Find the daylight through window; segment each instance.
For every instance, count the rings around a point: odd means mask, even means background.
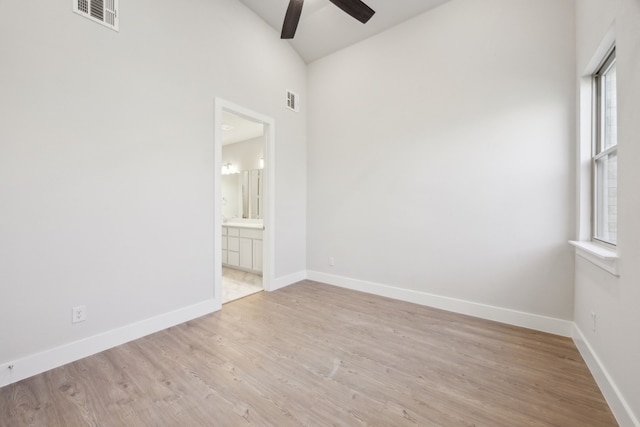
[[[607,57],[603,64],[594,75],[595,99],[594,142],[593,159],[594,181],[594,228],[593,233],[594,239],[613,245],[617,244],[617,107],[616,84],[616,58],[614,49]]]

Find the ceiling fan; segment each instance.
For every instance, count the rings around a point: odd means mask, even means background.
[[[281,39],[291,39],[294,37],[300,18],[304,0],[290,0],[284,19],[281,35]],[[375,11],[360,0],[329,0],[334,4],[360,22],[365,23],[374,15]]]

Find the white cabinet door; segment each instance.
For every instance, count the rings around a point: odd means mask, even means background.
[[[239,238],[240,252],[240,267],[248,269],[252,269],[253,263],[253,254],[252,239],[248,238]]]
[[[263,265],[263,245],[262,240],[264,231],[256,229],[229,227],[223,227],[222,234],[222,263],[228,266],[238,267],[243,270],[261,273]]]
[[[263,250],[263,244],[262,240],[253,240],[253,264],[252,269],[258,271],[262,272]]]
[[[240,266],[239,245],[239,237],[232,237],[238,235],[238,229],[228,228],[227,231],[228,235],[226,238],[227,260],[227,264],[233,266]]]
[[[227,249],[230,251],[238,252],[240,247],[239,244],[239,238],[237,237],[228,237],[227,240]]]
[[[235,266],[239,266],[240,264],[239,252],[233,252],[229,251],[227,257],[227,261],[228,265]]]
[[[240,237],[255,239],[257,239],[261,240],[262,238],[263,232],[262,230],[250,229],[240,229]]]

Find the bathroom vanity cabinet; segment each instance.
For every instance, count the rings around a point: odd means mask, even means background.
[[[222,264],[225,266],[255,273],[262,274],[263,233],[263,229],[229,226],[222,226]]]

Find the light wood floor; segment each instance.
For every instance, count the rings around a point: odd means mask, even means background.
[[[225,305],[223,310],[0,389],[0,426],[279,426],[521,426],[613,426],[617,425],[590,373],[570,339],[541,333],[306,281],[272,293],[262,292]]]

